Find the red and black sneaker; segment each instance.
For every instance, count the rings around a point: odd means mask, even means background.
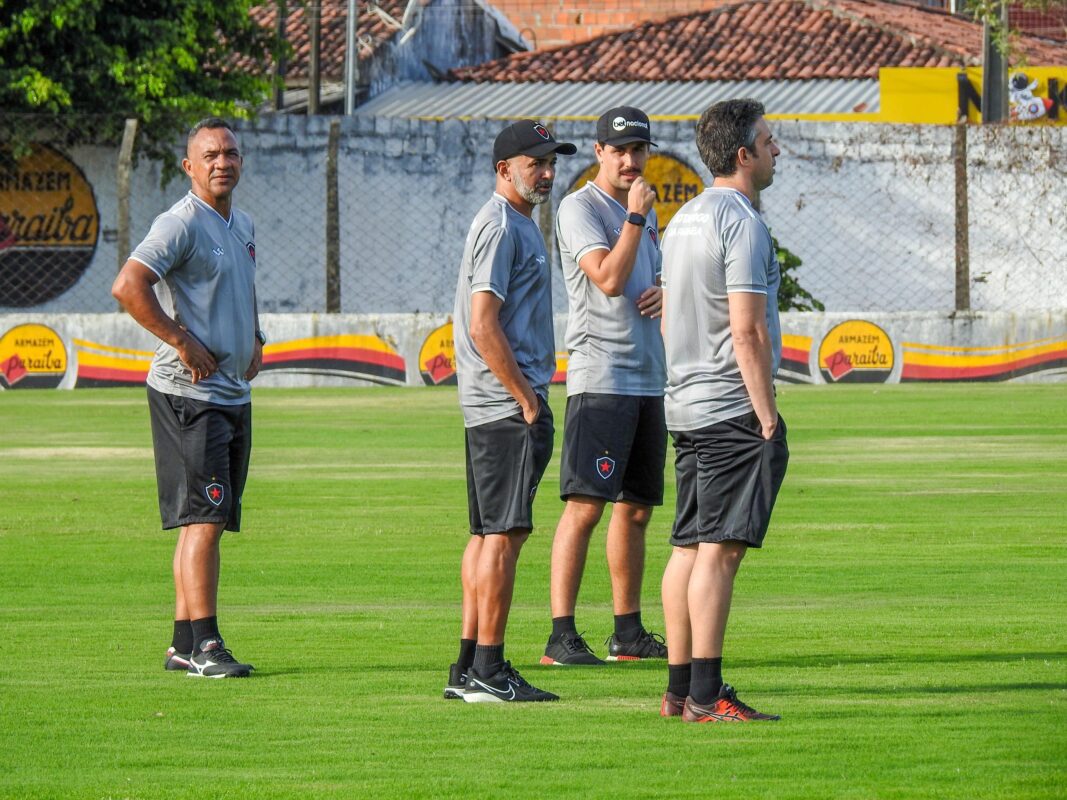
[[[709,722],[729,722],[772,721],[781,720],[780,716],[767,714],[757,711],[738,699],[735,690],[728,684],[724,684],[721,688],[718,696],[712,704],[705,706],[696,704],[690,696],[685,699],[682,715],[683,721],[700,723]]]
[[[664,695],[661,704],[660,717],[673,717],[682,716],[686,698],[681,696],[676,695],[668,691]]]

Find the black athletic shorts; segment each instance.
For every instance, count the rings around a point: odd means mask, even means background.
[[[500,533],[518,529],[532,530],[532,505],[538,485],[551,457],[553,446],[554,429],[551,411],[542,399],[541,413],[533,425],[527,425],[522,414],[465,429],[468,501],[471,533],[477,535]]]
[[[171,529],[197,523],[221,523],[229,531],[240,531],[241,500],[247,476],[251,444],[251,404],[223,405],[162,393],[147,387],[154,447],[159,505],[163,529]]]
[[[607,394],[582,393],[567,397],[563,450],[560,471],[560,493],[563,500],[573,495],[591,496],[613,502],[620,500],[647,506],[663,505],[664,467],[667,443],[663,398],[659,396],[634,396]]]
[[[742,416],[695,431],[672,432],[676,451],[677,508],[670,544],[677,546],[726,541],[742,541],[753,547],[760,547],[766,534],[775,501],[785,475],[789,457],[784,420],[779,416],[776,432],[771,440],[763,440],[759,421],[754,411]]]

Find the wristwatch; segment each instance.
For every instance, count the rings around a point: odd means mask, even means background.
[[[646,222],[646,217],[636,212],[629,212],[626,218],[626,222],[636,225],[643,228]]]
[[[262,330],[258,329],[255,332],[255,338],[260,342],[261,346],[265,346],[267,342],[267,338],[265,334]]]

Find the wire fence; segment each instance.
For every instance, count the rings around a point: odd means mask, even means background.
[[[947,127],[775,121],[773,126],[782,150],[774,185],[764,193],[761,206],[774,235],[789,252],[788,273],[828,311],[1021,311],[1067,308],[1067,242],[1062,221],[1067,202],[1067,129],[1050,126]],[[490,145],[504,121],[377,118],[316,118],[273,116],[239,129],[246,164],[235,202],[255,219],[260,309],[273,312],[414,313],[451,311],[457,271],[469,222],[494,189]],[[3,115],[0,150],[0,311],[31,309],[46,313],[104,312],[117,310],[109,291],[115,272],[155,219],[188,188],[181,180],[161,187],[159,165],[133,159],[134,131],[113,119],[97,143],[79,142],[37,118]],[[692,122],[654,122],[658,147],[647,171],[656,190],[661,229],[681,205],[711,182],[694,149]],[[579,145],[579,156],[560,158],[553,199],[535,212],[558,268],[558,253],[552,240],[554,210],[563,196],[596,174],[590,120],[553,120],[556,136]],[[556,273],[555,310],[567,310],[561,275]]]

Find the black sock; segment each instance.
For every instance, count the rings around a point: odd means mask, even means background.
[[[475,639],[461,639],[459,653],[456,662],[459,667],[461,672],[466,673],[474,662],[476,642]]]
[[[641,611],[628,614],[614,616],[615,634],[616,639],[621,642],[631,642],[636,640],[644,630],[641,619]]]
[[[697,658],[692,658],[692,676],[689,694],[695,702],[702,705],[710,703],[716,699],[723,684],[722,677],[722,657],[705,659]]]
[[[504,660],[503,656],[504,650],[504,643],[497,645],[476,645],[473,667],[482,677],[488,677],[494,674],[503,666]]]
[[[174,620],[174,626],[171,646],[179,653],[186,654],[192,652],[194,642],[192,626],[189,619]]]
[[[562,634],[567,633],[577,633],[575,622],[575,615],[570,616],[552,617],[552,633],[550,639],[552,642],[558,641]]]
[[[690,691],[692,668],[691,662],[677,665],[668,664],[668,681],[667,692],[679,697],[685,697],[689,695]]]
[[[202,643],[210,639],[221,639],[221,635],[218,628],[217,616],[212,616],[190,621],[194,644],[193,653],[199,653],[201,648]]]

